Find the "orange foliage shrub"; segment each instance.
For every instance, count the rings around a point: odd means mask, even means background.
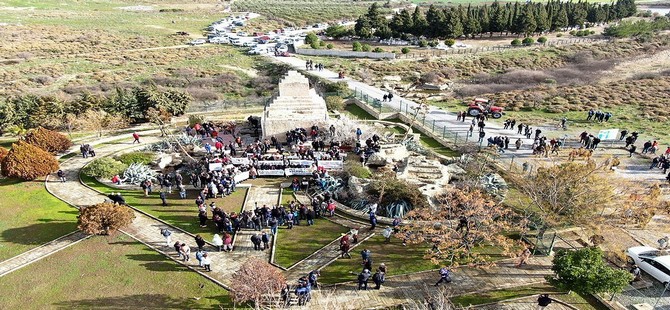
[[[9,152],[10,151],[2,147],[0,147],[0,164],[1,164],[3,160],[7,155]]]
[[[1,167],[2,174],[7,177],[16,178],[27,180],[32,180],[36,178],[41,177],[58,170],[59,166],[58,162],[53,155],[35,146],[24,141],[18,141],[8,153],[2,161]]]
[[[119,229],[125,228],[134,220],[135,216],[134,212],[128,207],[108,202],[102,203],[86,207],[80,209],[80,214],[78,222],[78,228],[88,234],[97,234],[106,235]]]
[[[63,152],[67,150],[72,146],[72,141],[64,135],[58,132],[46,129],[42,127],[38,127],[38,128],[30,131],[25,137],[25,141],[46,151],[52,153],[59,153]]]

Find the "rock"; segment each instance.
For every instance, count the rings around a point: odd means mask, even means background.
[[[384,166],[392,162],[378,153],[375,153],[370,156],[367,161],[367,165],[372,166]]]
[[[445,171],[447,171],[450,175],[454,176],[455,175],[462,175],[466,174],[466,171],[457,164],[450,164],[445,167]]]
[[[425,84],[421,85],[421,88],[425,90],[444,90],[449,88],[449,84],[439,84],[423,83]]]
[[[160,158],[158,164],[159,168],[162,169],[163,169],[173,161],[173,155],[171,154],[162,154]]]
[[[367,187],[370,183],[371,182],[367,179],[360,178],[353,176],[351,176],[348,181],[348,186],[351,192],[355,195],[361,197],[367,191]]]
[[[398,82],[402,80],[402,78],[401,77],[396,75],[391,75],[393,76],[385,76],[384,75],[383,80],[390,81],[394,81]]]

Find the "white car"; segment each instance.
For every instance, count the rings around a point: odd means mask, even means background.
[[[230,41],[226,38],[222,37],[213,37],[209,39],[210,44],[211,43],[218,44],[228,44],[229,42]]]
[[[666,251],[662,251],[652,247],[644,246],[630,247],[626,252],[627,256],[630,257],[639,268],[659,281],[664,284],[670,282],[670,252]]]
[[[193,45],[193,46],[197,45],[201,45],[206,43],[208,41],[205,39],[198,39],[194,40],[190,42],[188,42],[189,45]]]

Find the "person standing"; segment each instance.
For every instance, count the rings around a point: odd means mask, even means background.
[[[521,139],[522,138],[518,138],[516,142],[515,141],[516,150],[519,150],[523,143]]]
[[[218,249],[218,251],[221,251],[221,247],[223,246],[223,240],[220,236],[219,234],[214,234],[212,241],[212,242]]]
[[[166,206],[168,205],[167,202],[167,195],[165,191],[163,190],[161,190],[159,195],[162,202],[162,206]]]
[[[184,243],[182,243],[180,247],[180,252],[183,257],[184,262],[185,261],[189,261],[190,260],[190,256],[191,250],[189,246]]]
[[[206,271],[211,272],[211,260],[208,254],[206,253],[204,253],[203,257],[201,262]]]
[[[312,270],[308,275],[308,281],[312,288],[318,288],[318,276],[320,276],[320,274],[319,270]]]
[[[530,250],[527,247],[521,254],[519,257],[519,260],[517,264],[516,263],[516,267],[520,268],[522,265],[527,264],[528,259],[530,258],[531,254]]]
[[[540,294],[537,300],[538,302],[538,310],[541,310],[548,306],[553,301],[549,296],[548,294]]]
[[[263,244],[263,249],[261,250],[265,250],[269,248],[269,236],[266,231],[263,231],[261,235],[261,240]]]
[[[197,261],[199,262],[199,267],[203,267],[203,257],[205,254],[204,250],[198,249],[196,252],[195,256]]]
[[[133,144],[137,142],[138,144],[140,143],[139,138],[140,138],[139,134],[136,133],[138,132],[133,132],[132,136],[134,140],[133,139]]]
[[[201,251],[202,251],[206,243],[204,239],[200,235],[196,235],[195,237],[195,241],[198,247],[198,250]]]
[[[364,269],[358,276],[358,290],[362,290],[363,289],[367,290],[367,286],[369,279],[371,275],[369,270],[368,269]]]
[[[60,181],[64,183],[65,181],[66,183],[66,180],[65,175],[63,171],[59,169],[57,172],[57,175]]]
[[[444,282],[445,283],[451,283],[452,281],[451,277],[451,273],[449,269],[445,266],[439,270],[440,276],[440,280],[434,285],[436,286],[440,286],[438,285]]]
[[[628,151],[629,151],[629,157],[632,157],[636,150],[636,146],[635,145],[631,145]]]
[[[359,128],[357,128],[356,131],[356,136],[357,140],[360,140],[362,135],[362,130]]]
[[[260,246],[261,244],[260,236],[257,234],[255,234],[251,236],[251,242],[252,242],[254,246],[254,250],[261,250]]]
[[[178,258],[182,258],[183,255],[181,249],[181,245],[180,241],[176,241],[173,246],[178,255]]]
[[[168,248],[171,244],[171,236],[172,232],[167,228],[163,228],[162,230],[161,228],[161,234],[166,240],[166,245]]]
[[[381,288],[382,282],[382,278],[381,273],[380,271],[376,271],[372,277],[373,281],[375,284],[375,289],[379,290]]]

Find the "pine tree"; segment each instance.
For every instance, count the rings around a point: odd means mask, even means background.
[[[534,5],[530,4],[526,4],[523,8],[518,18],[521,33],[522,33],[527,37],[531,35],[536,30],[537,26],[536,19],[533,10]]]
[[[413,35],[418,36],[422,35],[426,32],[428,25],[428,23],[425,17],[422,13],[419,7],[417,6],[414,11],[412,15],[412,26],[413,24],[412,33]]]
[[[426,31],[426,36],[431,37],[439,37],[444,31],[445,22],[446,18],[443,10],[437,8],[432,4],[426,14],[426,20],[428,24],[428,27]]]
[[[463,26],[464,28],[464,34],[467,36],[474,37],[475,35],[476,34],[481,33],[481,27],[477,15],[479,11],[476,9],[472,9],[470,5],[468,5],[468,8],[466,13],[468,16],[466,21]]]
[[[552,20],[552,25],[551,29],[554,30],[559,30],[567,27],[568,25],[568,17],[566,7],[566,5],[562,4],[560,4],[557,12],[554,18],[554,20]]]
[[[504,6],[501,6],[496,0],[491,4],[490,8],[491,12],[490,26],[491,36],[493,32],[500,32],[502,36],[503,30],[504,32],[507,21],[506,14]]]
[[[358,19],[354,27],[355,33],[358,36],[362,38],[371,38],[373,34],[373,30],[370,22],[368,18],[367,17],[362,15]]]
[[[550,20],[549,20],[547,12],[545,8],[542,4],[536,4],[535,6],[535,10],[536,30],[538,33],[542,33],[549,30],[550,24]]]
[[[511,14],[509,20],[507,29],[514,34],[518,34],[522,32],[522,28],[520,16],[521,15],[518,2],[515,2],[513,7],[510,7]]]
[[[365,15],[367,18],[372,28],[379,28],[384,26],[387,25],[387,21],[385,17],[380,11],[379,4],[378,6],[377,2],[373,2],[373,3],[368,10],[367,14]]]
[[[490,32],[490,24],[489,13],[489,9],[486,4],[480,7],[479,6],[478,15],[479,19],[478,21],[480,26],[479,28],[480,38],[482,34]]]
[[[409,11],[405,9],[403,9],[400,13],[399,17],[401,21],[402,27],[402,29],[393,29],[395,30],[402,33],[411,33],[413,28],[413,20],[411,15]]]
[[[447,26],[444,33],[447,38],[457,38],[463,35],[463,24],[462,26],[460,15],[457,9],[453,8],[447,12],[445,9],[445,18]]]

